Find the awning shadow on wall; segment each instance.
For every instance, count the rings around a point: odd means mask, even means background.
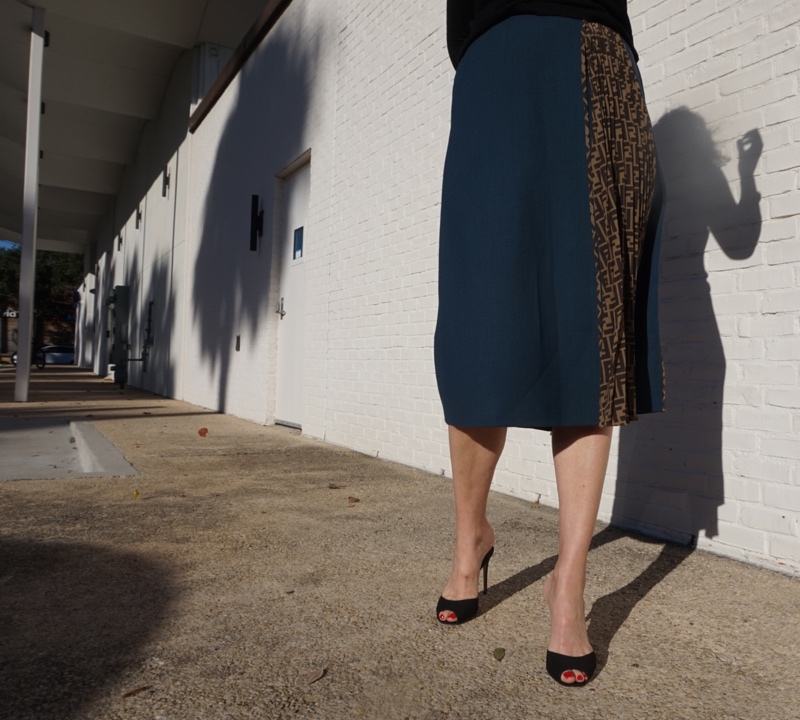
[[[273,29],[265,42],[246,64],[239,77],[238,96],[218,143],[213,169],[203,208],[201,236],[193,275],[192,314],[199,338],[201,358],[216,378],[216,408],[223,413],[227,410],[237,343],[242,353],[252,353],[255,346],[266,348],[263,338],[274,307],[270,307],[270,277],[273,273],[271,235],[273,224],[275,177],[280,170],[307,150],[306,128],[314,85],[314,74],[318,61],[318,38],[306,32],[295,36],[286,24]],[[255,194],[260,196],[264,212],[263,233],[257,253],[249,251],[251,196]],[[268,359],[265,354],[259,363],[259,372],[267,373]],[[244,355],[247,366],[252,367],[252,356]]]
[[[685,107],[666,113],[653,128],[665,177],[668,198],[661,256],[660,326],[666,378],[666,413],[646,416],[620,431],[618,476],[611,522],[617,526],[632,528],[693,545],[702,531],[709,538],[718,535],[718,509],[725,501],[722,448],[723,413],[726,361],[704,263],[711,233],[728,258],[741,261],[753,255],[761,230],[761,211],[753,174],[763,146],[759,132],[753,129],[737,142],[741,197],[737,203],[720,166],[727,160],[721,155],[703,118]]]
[[[142,659],[143,649],[167,616],[174,598],[166,569],[154,560],[133,553],[119,552],[96,546],[78,544],[22,542],[6,538],[0,541],[0,656],[0,685],[3,689],[2,710],[3,717],[63,720],[80,717],[83,709],[100,695],[109,682]]]

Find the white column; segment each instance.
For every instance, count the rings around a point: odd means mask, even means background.
[[[26,402],[28,397],[31,363],[31,348],[33,336],[33,319],[36,251],[41,110],[45,10],[36,6],[32,11],[32,25],[29,67],[27,121],[24,178],[23,213],[19,300],[18,347],[15,392],[15,401]]]

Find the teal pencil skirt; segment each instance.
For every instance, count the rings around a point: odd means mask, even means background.
[[[637,67],[625,42],[608,27],[569,18],[522,15],[507,19],[477,39],[461,58],[454,82],[451,129],[443,177],[439,257],[439,307],[434,346],[437,381],[447,424],[463,427],[515,426],[547,429],[556,426],[608,426],[628,423],[641,414],[662,410],[664,385],[658,328],[657,283],[663,192],[652,132]]]

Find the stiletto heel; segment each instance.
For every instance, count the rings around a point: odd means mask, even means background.
[[[596,656],[594,651],[586,655],[576,657],[565,655],[548,650],[546,657],[546,668],[549,675],[560,684],[569,687],[581,687],[587,684],[595,670],[596,666]],[[571,683],[567,683],[562,679],[562,675],[566,672],[572,672],[574,676],[574,671],[581,672],[586,678],[582,681],[575,681]]]
[[[439,622],[445,625],[452,625],[464,623],[476,616],[478,611],[478,597],[461,600],[450,600],[440,596],[436,609],[437,618]],[[491,547],[482,560],[480,568],[483,572],[483,594],[487,594],[488,582],[488,564],[494,552],[494,547]],[[441,613],[447,611],[451,612],[457,617],[453,621],[441,619]]]

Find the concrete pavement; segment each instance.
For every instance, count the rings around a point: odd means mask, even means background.
[[[452,524],[449,480],[334,447],[277,427],[265,427],[111,383],[74,368],[49,368],[33,374],[29,404],[13,403],[13,371],[0,369],[0,422],[89,423],[122,453],[140,475],[1,481],[0,487],[0,719],[163,720],[242,718],[401,719],[591,719],[792,720],[800,717],[800,580],[686,548],[659,543],[599,525],[591,554],[587,593],[590,637],[600,657],[599,673],[587,688],[558,687],[543,671],[549,619],[541,597],[542,580],[555,563],[557,513],[501,494],[491,496],[490,514],[498,539],[478,619],[449,629],[436,623],[433,607],[449,572]]]

